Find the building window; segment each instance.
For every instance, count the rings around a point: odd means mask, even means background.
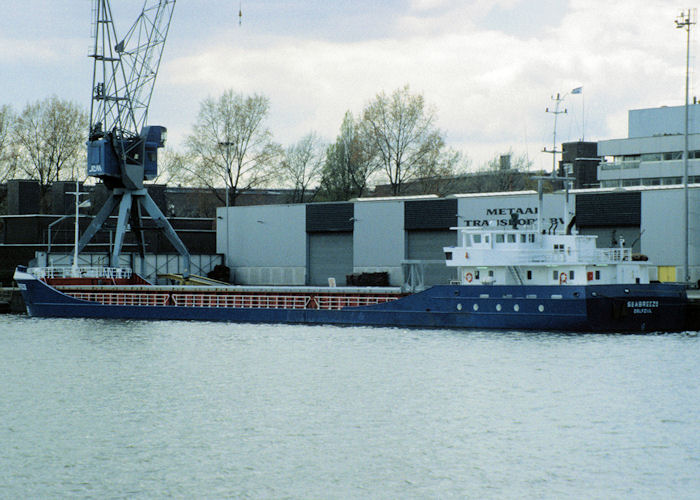
[[[662,179],[662,184],[665,185],[670,185],[681,184],[682,182],[682,178],[680,177],[667,177]]]

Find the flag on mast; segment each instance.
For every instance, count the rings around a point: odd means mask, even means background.
[[[581,94],[583,89],[583,87],[582,86],[572,89],[571,94]]]

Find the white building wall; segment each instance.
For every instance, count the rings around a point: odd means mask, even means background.
[[[684,134],[684,106],[662,106],[664,107],[633,110],[629,110],[628,115],[628,137],[632,138],[637,137],[647,137],[666,134]],[[689,105],[689,134],[700,134],[700,104]]]
[[[641,252],[646,255],[656,266],[676,266],[676,279],[682,280],[682,267],[684,263],[684,254],[682,245],[684,228],[683,221],[683,188],[674,188],[672,189],[644,190],[642,194],[641,217]],[[700,277],[700,188],[689,189],[689,245],[688,258],[691,281],[697,282]]]
[[[399,286],[403,283],[403,276],[401,262],[405,257],[404,230],[404,201],[365,201],[355,203],[354,208],[355,219],[354,224],[353,242],[354,246],[353,265],[355,273],[389,272],[390,285]]]
[[[225,263],[231,268],[236,284],[275,284],[304,285],[306,276],[306,205],[266,205],[262,206],[217,208],[217,252],[226,255]]]
[[[458,206],[458,225],[475,226],[484,225],[491,221],[503,226],[509,225],[512,211],[518,213],[520,224],[529,225],[537,225],[538,196],[536,192],[519,192],[514,193],[491,193],[487,194],[459,195]],[[565,194],[561,193],[543,194],[543,230],[549,229],[553,218],[558,221],[557,231],[565,228],[571,215],[565,218]],[[569,200],[569,215],[575,208],[575,197],[570,193]],[[455,242],[457,237],[455,232]]]

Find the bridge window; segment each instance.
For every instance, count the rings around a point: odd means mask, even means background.
[[[496,243],[503,243],[504,241],[504,235],[502,234],[497,234],[496,237]]]
[[[474,234],[476,235],[472,235],[473,242],[476,244],[481,243],[481,235],[479,234]]]
[[[516,235],[511,233],[510,232],[507,236],[507,241],[510,243],[515,243],[516,241]]]

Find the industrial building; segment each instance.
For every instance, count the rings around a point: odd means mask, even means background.
[[[628,111],[628,138],[598,141],[598,155],[603,159],[598,168],[598,179],[601,187],[677,185],[683,183],[684,117],[684,106],[675,106],[633,110]],[[695,103],[688,106],[688,183],[700,183],[700,104]]]
[[[224,255],[235,282],[241,284],[327,285],[329,280],[343,286],[350,274],[386,272],[391,285],[412,287],[447,282],[454,278],[444,264],[443,247],[456,244],[456,232],[450,228],[460,225],[479,226],[491,223],[507,225],[515,212],[520,224],[536,224],[539,196],[533,191],[453,195],[443,198],[428,196],[419,197],[362,199],[343,203],[330,203],[219,208],[217,212],[217,252]],[[570,214],[576,213],[576,226],[580,234],[597,234],[599,248],[622,245],[647,256],[657,267],[657,280],[666,281],[681,280],[684,257],[682,248],[683,190],[680,186],[661,186],[653,188],[641,187],[609,189],[574,190],[569,194],[568,211],[565,191],[543,195],[543,217],[545,230],[563,230]],[[689,273],[693,282],[700,280],[700,233],[697,210],[700,205],[700,186],[693,186],[689,191],[691,211],[689,238]]]

